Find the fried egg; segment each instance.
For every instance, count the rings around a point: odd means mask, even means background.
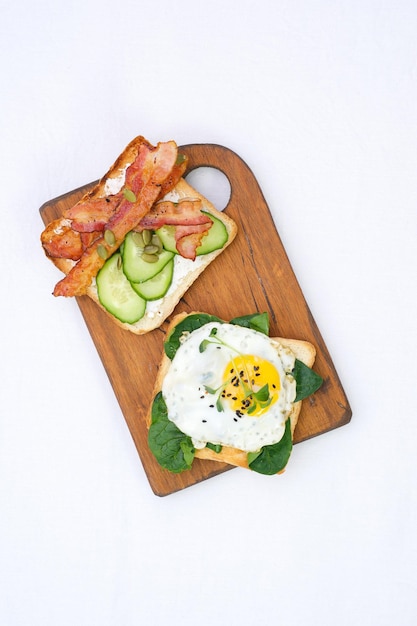
[[[292,408],[296,393],[296,384],[291,374],[295,361],[293,353],[278,342],[257,331],[232,324],[211,322],[187,334],[178,349],[163,380],[162,393],[167,407],[168,417],[185,434],[191,437],[194,448],[203,448],[208,442],[253,453],[266,445],[277,443],[284,434],[286,421]]]

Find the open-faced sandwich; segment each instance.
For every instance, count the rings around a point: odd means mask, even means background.
[[[41,242],[46,255],[66,276],[56,284],[54,296],[75,296],[88,295],[111,316],[118,325],[137,334],[143,334],[161,325],[185,292],[206,267],[232,242],[236,234],[236,223],[225,214],[216,210],[210,202],[187,183],[183,177],[187,167],[187,156],[179,152],[175,141],[161,142],[154,146],[140,135],[130,143],[99,182],[60,218],[47,225],[41,236]]]
[[[311,369],[316,355],[315,347],[307,341],[269,337],[269,318],[267,313],[255,314],[233,319],[228,323],[214,316],[202,312],[176,315],[169,326],[148,417],[148,442],[151,450],[160,465],[171,472],[180,472],[191,468],[194,458],[209,459],[247,468],[263,474],[272,475],[283,471],[291,454],[293,437],[303,399],[314,393],[322,383],[322,378]]]

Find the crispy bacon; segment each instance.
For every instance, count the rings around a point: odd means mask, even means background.
[[[169,185],[176,185],[183,172],[183,168],[176,167],[177,147],[174,141],[159,143],[155,149],[146,142],[141,145],[136,159],[126,172],[126,186],[136,195],[136,200],[132,202],[123,197],[117,206],[117,210],[108,221],[105,228],[113,232],[115,243],[111,246],[102,235],[98,238],[85,250],[80,259],[67,275],[55,286],[54,295],[71,296],[76,296],[85,294],[92,281],[105,262],[104,256],[110,256],[120,245],[129,231],[135,228],[144,215],[146,215],[160,195],[162,186],[170,179]],[[175,181],[174,169],[178,177]],[[105,251],[104,255],[97,253]]]
[[[94,241],[100,237],[101,237],[101,232],[97,231],[92,231],[94,232],[81,232],[80,234],[82,243],[84,250],[91,246]]]
[[[183,154],[178,154],[176,162],[171,172],[161,185],[160,192],[157,200],[160,200],[175,187],[178,182],[183,175],[186,170],[188,163],[188,157]]]
[[[44,249],[48,256],[56,258],[61,258],[70,259],[76,261],[81,257],[84,249],[80,234],[72,230],[70,221],[62,221],[62,219],[57,219],[50,223],[41,234],[41,242]]]
[[[124,200],[123,189],[128,188],[135,195],[139,194],[140,190],[143,185],[143,181],[140,175],[145,164],[146,157],[154,148],[148,142],[143,141],[140,146],[136,159],[126,170],[124,184],[122,190],[115,194],[103,197],[95,198],[90,198],[86,196],[64,213],[64,216],[72,220],[72,228],[77,231],[84,232],[103,231],[105,227],[114,215],[118,212],[120,205]]]
[[[104,230],[105,225],[117,210],[118,205],[121,200],[122,194],[118,194],[112,196],[87,200],[82,200],[69,209],[64,213],[64,217],[72,220],[72,229],[79,232],[87,233]]]
[[[211,219],[210,222],[196,225],[185,225],[183,226],[179,225],[175,227],[175,234],[176,248],[180,255],[191,260],[195,260],[197,248],[201,245],[203,237],[206,235],[212,224]]]
[[[183,199],[177,203],[170,201],[165,201],[159,202],[147,213],[145,217],[140,220],[139,227],[146,229],[157,229],[164,225],[187,225],[210,224],[211,226],[212,221],[209,216],[201,211],[202,207],[202,203],[200,199]]]
[[[177,251],[182,256],[194,260],[196,256],[196,250],[199,246],[203,237],[211,227],[212,223],[211,219],[207,214],[202,212],[202,203],[200,199],[183,199],[178,202],[164,201],[157,203],[138,224],[138,229],[158,229],[165,225],[171,226],[175,226],[175,238]]]

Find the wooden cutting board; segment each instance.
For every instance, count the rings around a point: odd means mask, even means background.
[[[291,266],[260,188],[253,174],[246,164],[236,153],[222,146],[209,144],[191,144],[179,149],[189,157],[189,171],[202,166],[215,167],[227,176],[231,186],[231,196],[225,211],[238,225],[238,235],[234,241],[203,273],[181,300],[173,314],[183,311],[204,311],[226,320],[249,313],[268,311],[270,318],[270,335],[307,340],[311,341],[317,348],[317,356],[314,368],[324,379],[323,387],[312,397],[304,401],[295,434],[296,443],[349,423],[351,416],[351,409],[323,339],[309,309]],[[152,489],[156,495],[165,496],[230,469],[229,465],[196,459],[191,470],[178,474],[172,474],[159,466],[148,449],[145,417],[152,399],[152,389],[162,351],[167,321],[161,328],[139,337],[116,326],[87,296],[76,299],[106,371],[130,431]],[[59,217],[96,183],[92,183],[45,203],[39,210],[45,224]]]

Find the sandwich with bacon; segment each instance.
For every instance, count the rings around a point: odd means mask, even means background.
[[[154,146],[140,135],[130,143],[96,185],[58,219],[47,225],[41,235],[41,242],[46,255],[65,275],[55,286],[53,295],[67,297],[88,295],[120,326],[137,334],[142,334],[160,326],[173,310],[184,293],[209,264],[233,241],[237,231],[236,223],[225,214],[219,211],[184,179],[188,161],[187,156],[179,152],[175,141],[161,142]]]

